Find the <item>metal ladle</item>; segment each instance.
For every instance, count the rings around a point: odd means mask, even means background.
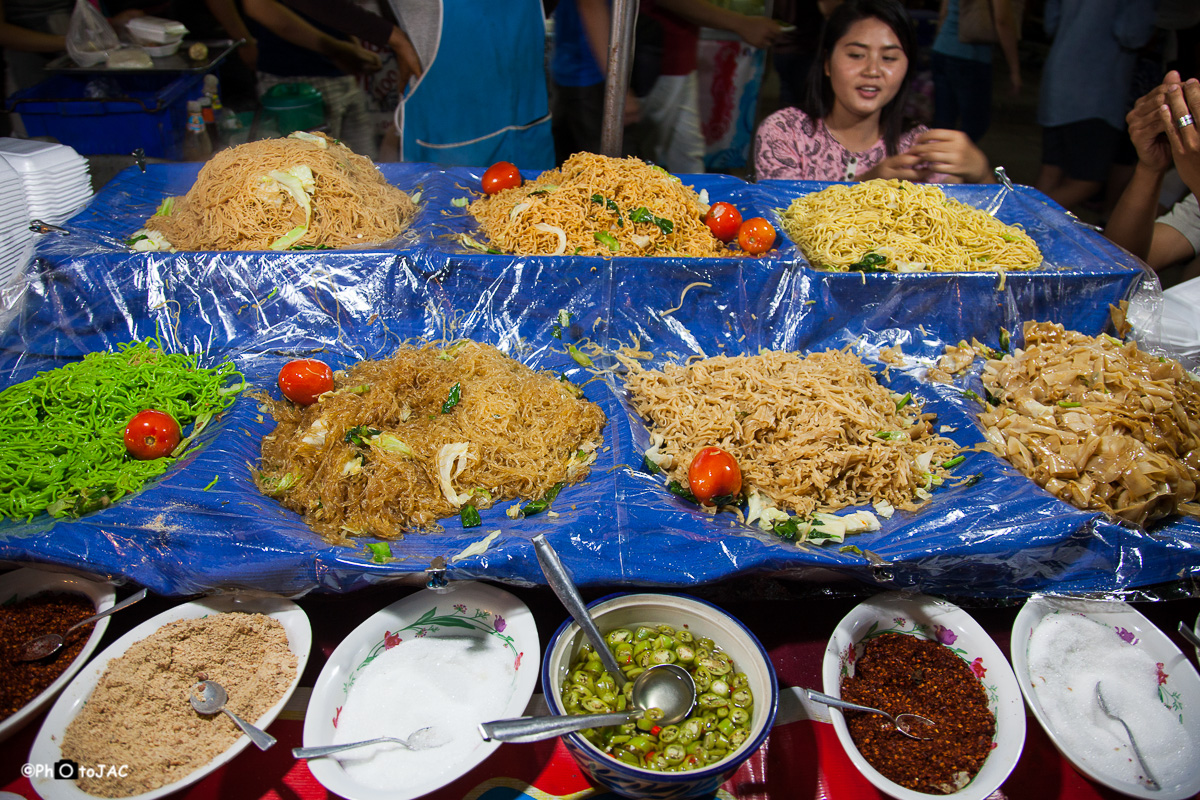
[[[139,601],[146,597],[149,590],[143,589],[110,608],[74,624],[62,634],[53,633],[40,636],[26,642],[15,660],[20,661],[34,661],[46,658],[60,650],[65,645],[65,637],[75,630],[85,625],[106,617]]]
[[[223,686],[213,680],[205,680],[194,685],[189,695],[189,699],[194,709],[201,714],[208,715],[223,712],[242,730],[258,748],[265,751],[276,743],[276,739],[265,731],[246,721],[225,707],[228,699],[227,693]]]
[[[348,750],[376,744],[391,743],[398,744],[409,750],[421,750],[433,748],[445,743],[435,728],[431,727],[422,727],[411,734],[405,739],[387,736],[356,742],[318,746],[302,747],[293,748],[292,753],[296,759],[307,759],[323,757]]]
[[[589,728],[620,725],[638,720],[651,708],[660,709],[664,714],[655,723],[662,726],[675,724],[685,719],[694,707],[696,696],[695,685],[691,675],[677,664],[660,664],[648,668],[633,680],[632,696],[633,710],[613,713],[578,715],[551,715],[515,718],[481,723],[479,729],[484,741],[519,742],[534,742]]]
[[[894,716],[882,710],[845,701],[811,689],[804,689],[810,700],[841,709],[859,711],[883,716],[889,720],[898,732],[913,739],[920,740],[929,740],[933,737],[917,735],[910,730],[910,726],[915,722],[920,727],[932,727],[936,725],[933,721],[923,716],[906,712]]]

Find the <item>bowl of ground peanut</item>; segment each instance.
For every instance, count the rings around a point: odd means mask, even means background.
[[[224,713],[201,714],[187,700],[197,682],[212,679],[224,687],[228,695],[227,709],[264,730],[279,714],[300,680],[311,646],[311,629],[306,615],[295,603],[282,598],[221,595],[181,604],[137,626],[105,649],[73,679],[52,707],[34,741],[29,758],[31,784],[43,800],[84,800],[98,796],[153,800],[188,786],[236,757],[251,741]]]
[[[27,662],[17,661],[16,656],[23,644],[37,635],[54,632],[63,633],[75,623],[114,606],[115,593],[112,586],[72,574],[22,568],[0,575],[0,664],[6,665],[0,672],[0,743],[6,739],[44,709],[67,684],[94,652],[109,623],[108,617],[79,628],[69,634],[62,649],[43,659]]]
[[[832,696],[897,715],[904,712],[925,716],[935,724],[918,731],[922,739],[907,737],[883,716],[861,712],[830,710],[836,733],[849,758],[866,778],[881,791],[900,800],[923,800],[934,794],[962,800],[982,800],[998,788],[1013,770],[1022,751],[1026,730],[1025,708],[1013,671],[997,645],[976,621],[952,603],[923,595],[888,592],[859,604],[836,626],[825,651],[822,669],[824,691]]]

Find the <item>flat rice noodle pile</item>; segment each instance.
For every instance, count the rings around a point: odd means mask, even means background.
[[[506,499],[539,499],[557,484],[573,484],[587,477],[607,419],[598,406],[575,395],[576,388],[547,373],[537,373],[491,346],[464,340],[449,346],[403,346],[386,360],[363,360],[345,372],[335,372],[335,389],[306,408],[284,401],[266,400],[278,426],[262,443],[260,470],[255,473],[259,489],[304,516],[307,523],[330,543],[343,544],[352,536],[400,537],[406,531],[436,529],[437,520],[457,514],[465,503],[482,509]],[[450,458],[457,444],[466,453],[461,461]],[[459,386],[457,404],[450,402],[454,386]],[[438,463],[447,469],[444,481]]]
[[[360,246],[387,242],[406,230],[418,210],[409,195],[386,180],[372,161],[327,136],[310,134],[302,138],[291,137],[250,142],[218,152],[202,167],[190,191],[176,202],[169,215],[157,214],[146,221],[146,229],[160,231],[175,249],[231,251],[268,250],[281,237],[308,222],[305,233],[287,246],[292,249]],[[315,187],[310,190],[311,221],[303,207],[281,182],[271,178],[271,172],[286,173],[299,167],[309,167]]]
[[[885,500],[898,509],[912,510],[919,506],[918,490],[928,488],[931,476],[947,474],[941,465],[958,453],[956,444],[932,432],[932,415],[924,415],[910,402],[898,410],[898,396],[877,382],[874,372],[849,350],[830,350],[803,355],[789,351],[765,351],[753,356],[719,356],[647,371],[631,358],[620,358],[628,369],[626,383],[634,409],[650,423],[651,431],[665,437],[659,452],[672,456],[669,476],[687,486],[687,469],[697,451],[706,446],[718,446],[733,454],[742,471],[744,492],[755,488],[779,507],[801,516]]]
[[[567,159],[560,168],[542,173],[537,179],[474,201],[469,209],[492,244],[509,254],[534,255],[665,256],[736,256],[712,235],[703,218],[708,209],[695,191],[664,170],[633,157],[616,158],[580,152]]]
[[[1156,357],[1106,335],[1094,337],[1071,331],[1056,323],[1028,322],[1024,326],[1025,347],[1001,359],[985,361],[982,381],[999,404],[979,416],[988,442],[984,448],[1006,459],[1045,490],[1083,510],[1099,510],[1140,526],[1177,513],[1197,515],[1200,509],[1195,503],[1200,474],[1200,385],[1175,360]]]

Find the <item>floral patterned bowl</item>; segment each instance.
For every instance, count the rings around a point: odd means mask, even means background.
[[[503,710],[498,714],[483,717],[475,721],[522,716],[537,683],[540,644],[536,626],[528,607],[512,594],[487,584],[453,581],[445,594],[423,589],[390,605],[368,618],[346,637],[330,655],[315,684],[305,717],[303,743],[306,747],[334,744],[340,715],[364,670],[381,654],[411,642],[430,638],[465,639],[485,645],[478,652],[501,650],[511,656],[513,669],[501,675],[485,667],[494,663],[491,656],[471,656],[454,665],[475,674],[475,685],[469,687],[472,696],[494,697]],[[424,758],[418,771],[422,778],[394,782],[393,788],[384,789],[362,783],[343,767],[337,756],[308,760],[311,773],[332,793],[350,800],[407,800],[432,792],[467,773],[495,751],[499,742],[484,742],[473,729],[470,736],[409,756]],[[345,755],[364,754],[370,751],[353,749]],[[405,736],[413,731],[393,731],[391,735]],[[397,692],[404,693],[411,687],[395,686]]]
[[[1200,745],[1200,714],[1195,713],[1200,704],[1200,675],[1174,643],[1148,619],[1124,602],[1041,597],[1030,598],[1014,620],[1011,639],[1012,663],[1029,708],[1058,750],[1082,774],[1125,795],[1156,800],[1182,800],[1200,794],[1200,762],[1192,758],[1187,773],[1175,775],[1157,775],[1161,786],[1156,789],[1107,774],[1095,764],[1089,764],[1085,754],[1073,750],[1067,737],[1052,724],[1039,698],[1035,679],[1029,668],[1029,643],[1035,629],[1048,616],[1060,614],[1077,614],[1112,629],[1114,647],[1135,647],[1151,657],[1144,660],[1155,663],[1159,699],[1163,705],[1178,715],[1194,746]]]
[[[732,659],[737,669],[746,674],[755,700],[750,733],[743,746],[705,769],[675,773],[666,773],[630,766],[605,753],[575,732],[562,738],[567,748],[588,778],[620,795],[632,797],[653,797],[657,800],[681,800],[712,795],[759,748],[770,732],[778,705],[778,684],[770,659],[756,637],[737,620],[706,601],[680,595],[647,593],[608,596],[589,604],[589,611],[601,633],[636,624],[666,624],[690,630],[694,635],[710,637]],[[569,620],[557,630],[547,648],[542,670],[542,689],[551,713],[564,715],[560,693],[571,664],[586,638],[577,624]]]
[[[900,633],[937,641],[948,647],[966,661],[983,685],[996,721],[993,749],[977,775],[964,787],[954,793],[937,796],[965,800],[983,800],[1000,786],[1015,767],[1023,748],[1026,732],[1026,719],[1020,690],[1008,661],[992,639],[974,619],[952,603],[920,594],[889,592],[873,597],[854,608],[836,627],[827,645],[822,666],[824,692],[839,698],[842,677],[853,674],[855,661],[862,653],[867,640],[885,633]],[[931,795],[906,788],[886,778],[868,763],[856,748],[842,713],[831,708],[832,721],[838,738],[850,759],[863,775],[881,791],[900,800],[928,800]]]

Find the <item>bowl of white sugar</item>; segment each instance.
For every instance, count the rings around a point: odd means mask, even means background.
[[[1162,800],[1183,800],[1200,793],[1200,676],[1185,655],[1157,627],[1128,604],[1122,602],[1036,597],[1030,599],[1015,618],[1011,640],[1011,660],[1028,707],[1064,757],[1086,777],[1129,796]],[[1100,682],[1109,710],[1121,718],[1129,730],[1100,710],[1095,687]],[[1142,763],[1131,750],[1130,733],[1141,751]]]
[[[310,771],[330,792],[350,800],[408,800],[432,792],[467,773],[491,754],[500,743],[483,741],[477,729],[480,722],[522,715],[535,689],[540,661],[540,644],[534,619],[527,606],[510,593],[485,583],[452,583],[450,592],[418,591],[382,609],[353,630],[330,655],[314,687],[305,718],[303,744],[307,747],[355,742],[386,736],[406,739],[417,730],[432,727],[425,739],[436,746],[413,751],[396,744],[373,745],[307,761]]]

